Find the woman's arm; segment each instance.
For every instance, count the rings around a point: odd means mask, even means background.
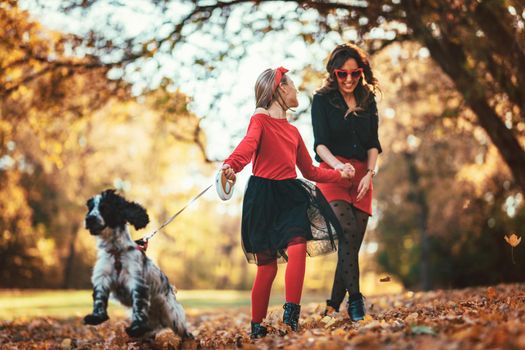
[[[368,191],[374,175],[377,163],[378,156],[382,151],[378,136],[378,112],[375,100],[372,105],[372,110],[371,123],[372,133],[367,152],[367,174],[363,177],[358,186],[358,194],[356,198],[357,201],[361,200],[365,195]]]
[[[328,124],[326,118],[326,114],[323,105],[322,97],[319,95],[314,95],[311,112],[314,137],[314,150],[321,159],[331,167],[338,170],[347,169],[352,177],[355,171],[353,167],[348,162],[346,165],[341,162],[332,154],[327,145],[329,145],[330,133]]]
[[[369,169],[369,173],[371,173],[370,169],[371,170],[373,170],[375,175],[375,171],[378,157],[379,153],[378,149],[374,148],[372,148],[367,151],[367,158],[368,156],[367,165],[368,165],[367,169]]]
[[[370,138],[368,144],[368,150],[375,148],[377,150],[378,154],[382,152],[382,148],[379,140],[378,133],[378,122],[379,124],[378,111],[377,106],[375,100],[372,102],[371,109],[371,116],[370,121],[371,133]]]
[[[367,172],[365,176],[361,180],[358,186],[358,194],[356,198],[356,202],[362,199],[368,191],[372,182],[372,179],[375,174],[375,169],[378,156],[379,152],[377,148],[372,148],[367,151],[368,158],[367,163]]]
[[[343,169],[345,165],[334,156],[328,148],[328,147],[323,144],[319,144],[316,148],[316,152],[323,161],[328,164],[331,168],[339,170]]]

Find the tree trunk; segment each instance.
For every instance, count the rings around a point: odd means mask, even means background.
[[[64,273],[63,278],[62,288],[69,289],[74,287],[73,274],[74,276],[74,263],[76,255],[76,251],[75,246],[76,240],[78,233],[79,225],[74,225],[72,229],[70,237],[69,252],[67,257],[65,261]]]
[[[407,163],[408,169],[408,179],[410,186],[410,199],[417,205],[420,210],[418,218],[418,223],[420,234],[420,247],[421,251],[420,256],[420,281],[422,290],[429,291],[432,287],[430,267],[428,258],[429,256],[429,241],[427,224],[429,212],[428,203],[424,192],[420,184],[420,174],[417,167],[414,153],[405,152],[404,157]]]
[[[420,9],[414,7],[415,2],[405,0],[405,5],[407,16],[407,24],[414,32],[414,37],[429,49],[432,57],[452,80],[470,107],[477,116],[480,125],[487,133],[508,166],[516,182],[525,194],[525,152],[518,141],[512,130],[508,129],[493,108],[489,105],[488,100],[474,73],[467,68],[466,55],[462,48],[448,40],[445,34],[438,38],[433,36],[421,19]]]
[[[503,87],[511,100],[520,107],[521,113],[521,118],[525,121],[525,45],[519,41],[518,33],[513,33],[514,29],[508,26],[512,21],[504,4],[498,1],[484,1],[479,4],[474,12],[473,17],[484,33],[489,40],[492,50],[498,53],[507,64],[505,65],[510,72],[504,76],[505,84]],[[512,81],[512,75],[516,75],[517,87],[511,87]],[[506,69],[499,69],[502,72]]]

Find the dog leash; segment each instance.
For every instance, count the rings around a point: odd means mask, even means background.
[[[146,251],[148,245],[148,241],[159,232],[159,231],[170,223],[188,207],[194,202],[207,192],[213,185],[213,183],[203,190],[186,204],[186,205],[173,215],[165,222],[161,226],[151,233],[138,240],[134,241],[140,246],[142,251]]]

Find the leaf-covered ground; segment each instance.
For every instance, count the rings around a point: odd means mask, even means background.
[[[366,300],[369,314],[364,321],[350,323],[344,311],[331,317],[322,317],[323,304],[309,304],[303,306],[300,333],[291,333],[280,321],[282,314],[281,308],[271,308],[267,321],[271,335],[256,341],[249,341],[248,330],[250,318],[248,307],[231,310],[199,311],[188,310],[188,317],[195,340],[183,342],[170,331],[163,331],[154,339],[137,341],[128,339],[124,331],[128,321],[124,319],[113,319],[97,327],[83,326],[80,318],[65,319],[37,318],[26,321],[0,321],[0,349],[115,349],[230,348],[241,347],[251,349],[399,349],[525,349],[525,284],[513,284],[448,291],[438,291],[371,297]]]

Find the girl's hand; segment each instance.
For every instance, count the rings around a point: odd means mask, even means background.
[[[344,170],[339,170],[340,174],[341,174],[341,178],[346,179],[351,179],[354,175],[349,172],[350,171]]]
[[[230,181],[234,181],[236,180],[236,176],[234,171],[229,164],[223,164],[222,168],[221,169],[227,180],[228,179]]]
[[[344,163],[340,163],[334,168],[337,170],[341,171],[342,177],[346,179],[350,179],[354,177],[355,175],[355,168],[349,163],[342,164]],[[343,176],[343,172],[345,173]]]
[[[359,201],[365,196],[369,189],[372,181],[372,175],[369,171],[361,180],[358,187],[358,194],[356,200],[357,201]]]
[[[343,166],[343,170],[348,172],[348,173],[350,177],[348,178],[353,178],[355,175],[355,168],[349,163],[345,163]]]

